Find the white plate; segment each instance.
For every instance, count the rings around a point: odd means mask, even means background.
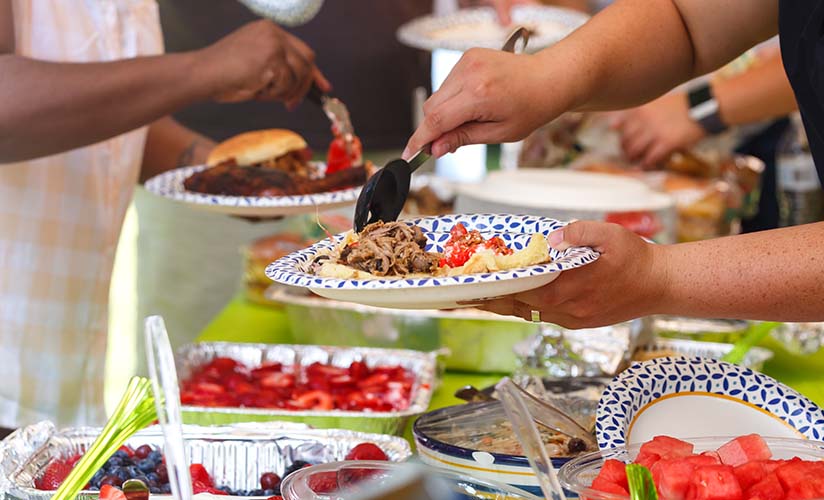
[[[354,204],[361,190],[361,186],[329,192],[303,195],[264,197],[214,195],[187,191],[184,187],[184,181],[193,173],[207,169],[205,165],[180,168],[168,171],[153,177],[145,183],[145,188],[151,193],[186,204],[196,208],[232,215],[254,217],[267,217],[311,213],[328,210]]]
[[[675,201],[668,195],[655,192],[639,180],[612,175],[556,169],[525,168],[509,171],[491,172],[482,183],[475,185],[459,185],[456,203],[458,211],[471,211],[477,206],[503,206],[515,210],[526,210],[534,214],[535,210],[552,211],[602,213],[636,211],[655,211],[671,209]]]
[[[770,437],[805,438],[816,440],[824,439],[824,412],[814,403],[794,390],[765,375],[744,367],[706,358],[662,358],[642,363],[636,363],[613,380],[603,394],[597,410],[596,433],[600,449],[604,449],[645,442],[658,435],[666,435],[678,438],[694,438],[716,436],[734,436],[755,433]]]
[[[441,16],[430,15],[421,17],[406,23],[398,29],[397,36],[401,42],[412,47],[430,51],[438,49],[465,51],[475,47],[499,49],[511,32],[514,25],[524,26],[536,32],[530,37],[527,49],[532,52],[545,48],[560,40],[589,20],[587,15],[573,10],[547,6],[515,6],[512,11],[513,27],[500,26],[493,8],[480,8],[460,10],[450,14]]]
[[[335,248],[345,236],[340,233],[332,240],[328,239],[278,260],[267,267],[265,274],[278,283],[308,288],[316,294],[332,299],[380,307],[403,309],[447,309],[463,307],[457,303],[508,295],[540,287],[556,279],[562,271],[580,267],[595,261],[600,254],[589,248],[577,247],[560,252],[550,248],[551,262],[513,270],[448,277],[408,279],[396,278],[365,280],[345,280],[319,277],[307,272],[307,267],[318,252]],[[460,221],[470,230],[477,229],[486,237],[500,236],[510,248],[521,250],[535,232],[545,235],[567,224],[550,218],[531,216],[475,214],[438,216],[408,221],[422,228],[427,238],[427,251],[442,251],[444,243],[449,239],[449,230]]]

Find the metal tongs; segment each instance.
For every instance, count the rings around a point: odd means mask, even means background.
[[[370,178],[362,190],[357,201],[354,218],[354,228],[358,233],[368,224],[379,221],[388,222],[397,220],[409,194],[411,175],[430,158],[430,148],[431,144],[427,144],[407,161],[400,159],[392,160]],[[520,27],[514,30],[502,47],[503,51],[514,53],[517,42],[522,40],[525,49],[531,31],[524,27]]]
[[[331,122],[334,128],[341,136],[344,140],[346,147],[347,154],[351,155],[353,142],[355,136],[348,109],[344,103],[339,99],[331,96],[321,90],[314,82],[305,96],[310,100],[320,106]]]

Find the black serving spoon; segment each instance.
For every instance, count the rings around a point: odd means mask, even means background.
[[[379,221],[388,222],[397,220],[406,202],[410,188],[411,175],[430,158],[429,143],[408,161],[397,159],[391,161],[373,175],[364,186],[357,200],[354,217],[354,227],[356,232],[361,232],[366,225]],[[524,48],[531,32],[526,28],[519,26],[509,37],[501,49],[508,52],[514,52],[516,43],[522,39]]]

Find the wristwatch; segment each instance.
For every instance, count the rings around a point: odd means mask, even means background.
[[[699,124],[707,133],[712,135],[720,133],[728,128],[721,119],[719,112],[719,105],[713,94],[709,83],[704,83],[693,89],[688,92],[689,114],[690,118]]]

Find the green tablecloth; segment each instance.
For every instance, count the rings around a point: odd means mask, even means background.
[[[237,297],[209,324],[199,337],[199,341],[221,341],[275,343],[293,343],[284,312],[277,309],[248,302],[243,297]],[[763,372],[794,388],[818,404],[824,407],[824,349],[813,355],[807,356],[798,356],[787,351],[779,342],[769,338],[762,344],[776,353],[774,358],[765,365]],[[453,395],[456,389],[468,384],[483,387],[496,383],[504,374],[487,374],[446,372],[441,385],[434,395],[430,408],[434,409],[461,403]]]

